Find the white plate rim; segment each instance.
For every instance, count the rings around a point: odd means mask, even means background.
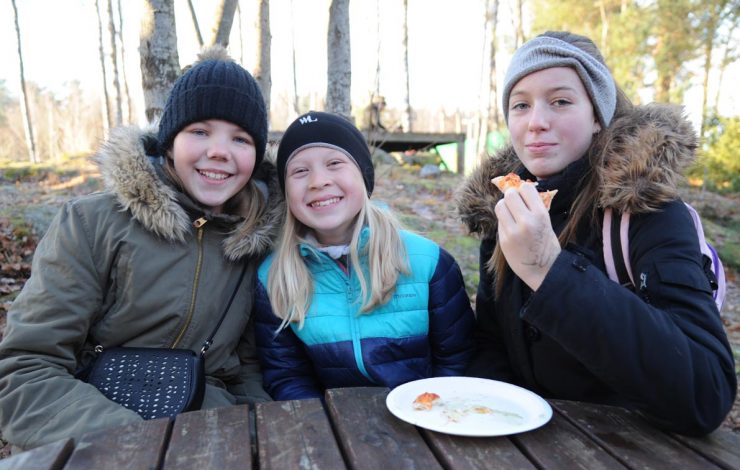
[[[410,424],[437,432],[454,435],[477,437],[506,436],[533,430],[546,424],[552,417],[552,409],[548,402],[534,392],[510,383],[476,377],[452,376],[450,377],[437,377],[417,380],[405,383],[391,390],[386,397],[386,407],[396,417]],[[493,390],[504,390],[516,397],[521,397],[522,402],[530,402],[542,408],[535,410],[531,418],[520,425],[514,425],[495,427],[488,430],[468,429],[458,423],[452,426],[438,426],[425,420],[426,416],[420,412],[414,413],[409,400],[407,406],[401,407],[399,397],[410,393],[415,396],[426,391],[433,392],[449,387],[451,383],[459,385],[464,384],[466,389],[474,390],[478,387],[488,387]]]

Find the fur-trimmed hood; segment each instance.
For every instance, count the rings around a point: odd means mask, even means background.
[[[120,127],[112,130],[109,138],[102,146],[95,158],[100,169],[106,189],[115,195],[122,210],[130,211],[133,218],[154,234],[172,242],[182,242],[193,229],[190,216],[180,203],[180,193],[161,178],[147,154],[148,143],[156,143],[156,131],[152,129],[144,130],[134,127]],[[237,223],[233,231],[224,239],[224,256],[233,261],[246,256],[261,256],[271,248],[280,228],[284,212],[284,201],[277,181],[274,164],[263,161],[251,178],[267,183],[267,209],[262,215],[257,227],[250,229],[244,221]]]
[[[600,208],[610,207],[620,212],[643,213],[654,211],[663,204],[678,197],[678,184],[682,179],[685,168],[693,162],[697,141],[693,128],[683,115],[682,108],[678,106],[658,104],[635,107],[630,113],[616,119],[605,131],[609,133],[607,137],[605,166],[596,169],[595,175],[601,181],[597,202]],[[519,170],[522,166],[511,144],[487,160],[468,177],[464,185],[457,194],[457,207],[461,218],[471,232],[486,238],[494,236],[496,232],[496,221],[494,206],[502,195],[490,181],[493,177]]]

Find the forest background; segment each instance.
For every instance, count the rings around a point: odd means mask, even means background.
[[[710,240],[719,248],[731,284],[723,316],[738,361],[740,354],[740,305],[736,283],[740,262],[740,156],[740,62],[740,0],[271,0],[139,0],[13,0],[0,4],[0,205],[0,338],[6,311],[29,275],[33,249],[59,205],[70,197],[99,189],[101,181],[88,159],[113,125],[147,125],[156,121],[167,92],[182,67],[193,62],[202,44],[219,42],[258,79],[269,105],[272,130],[283,130],[297,115],[312,109],[333,111],[352,117],[361,128],[368,124],[365,110],[382,98],[387,103],[380,116],[386,128],[399,132],[465,133],[465,166],[468,171],[507,140],[498,91],[512,52],[525,41],[546,30],[567,30],[590,36],[600,48],[615,77],[635,103],[668,102],[683,105],[701,140],[696,166],[689,171],[683,197],[700,209]],[[390,202],[409,228],[420,231],[449,249],[461,264],[472,300],[478,277],[477,242],[465,234],[452,210],[452,197],[463,176],[455,173],[454,150],[429,148],[423,153],[445,170],[431,180],[419,178],[417,163],[395,154],[379,164],[380,184],[375,196]],[[737,405],[726,426],[740,430],[740,409]]]

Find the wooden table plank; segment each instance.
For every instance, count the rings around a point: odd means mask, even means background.
[[[22,452],[0,461],[0,470],[25,470],[31,468],[38,470],[54,470],[61,469],[74,448],[72,439],[67,438],[26,451]]]
[[[699,469],[716,468],[713,464],[661,431],[651,426],[635,414],[623,408],[557,400],[552,400],[551,404],[577,427],[590,436],[625,465],[631,467],[665,469]]]
[[[170,419],[165,418],[153,420],[116,427],[83,435],[77,442],[74,450],[67,463],[66,468],[77,469],[128,468],[146,469],[159,467],[163,456],[171,425]]]
[[[226,407],[189,412],[177,416],[172,432],[164,463],[164,469],[252,469],[252,449],[250,437],[249,412],[248,405]]]
[[[510,440],[505,437],[486,437],[488,438],[454,436],[426,430],[421,430],[429,446],[445,468],[453,468],[457,470],[474,469],[496,470],[500,469],[505,470],[514,468],[523,470],[535,468]]]
[[[732,469],[740,469],[740,435],[731,431],[720,429],[707,436],[699,438],[694,438],[677,435],[672,436],[684,444],[718,465],[723,468]]]
[[[386,408],[385,401],[388,390],[383,388],[347,388],[327,390],[326,395],[327,408],[348,465],[353,468],[386,470],[399,468],[432,470],[442,468],[415,427],[393,416]]]
[[[256,405],[257,439],[259,466],[260,470],[280,470],[294,468],[342,469],[346,468],[327,416],[319,399],[300,400],[260,403]]]
[[[620,469],[624,468],[615,458],[610,455],[596,443],[562,416],[554,412],[551,420],[541,428],[524,433],[511,436],[511,440],[540,468],[553,469],[586,469],[590,470],[603,469]]]

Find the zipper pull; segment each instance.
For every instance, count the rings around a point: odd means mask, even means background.
[[[200,217],[193,222],[194,227],[196,228],[200,228],[207,223],[207,219],[204,217]]]
[[[99,344],[94,347],[94,352],[98,354],[102,353],[103,351],[103,346]]]

